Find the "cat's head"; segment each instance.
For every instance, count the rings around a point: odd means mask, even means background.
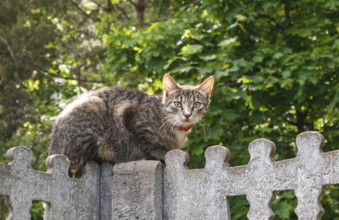
[[[211,93],[213,88],[214,82],[213,76],[211,76],[204,81],[200,84],[196,86],[182,85],[182,86],[175,82],[175,81],[170,75],[166,74],[163,78],[163,93],[164,93],[162,102],[166,113],[166,123],[170,123],[174,127],[180,128],[184,131],[189,131],[193,124],[197,123],[203,116],[207,112],[210,102]]]

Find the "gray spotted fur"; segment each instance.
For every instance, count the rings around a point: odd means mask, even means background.
[[[150,96],[143,92],[134,89],[117,87],[101,89],[82,96],[78,98],[64,109],[57,117],[53,128],[52,139],[49,150],[49,154],[64,154],[71,160],[71,171],[74,172],[80,168],[89,160],[95,160],[99,162],[109,162],[114,163],[145,159],[163,160],[166,153],[171,150],[180,148],[186,143],[186,137],[191,129],[184,131],[178,130],[178,126],[190,126],[199,121],[206,112],[210,102],[210,95],[213,85],[213,78],[210,76],[207,87],[205,82],[196,87],[179,85],[167,74],[163,78],[164,96]],[[175,100],[183,103],[180,108],[174,105]],[[198,109],[192,106],[197,102],[202,103]],[[191,115],[187,119],[183,116],[184,112]]]

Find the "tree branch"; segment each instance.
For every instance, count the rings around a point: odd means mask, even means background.
[[[82,79],[79,77],[75,78],[71,77],[67,77],[52,73],[34,64],[33,65],[33,66],[41,71],[41,72],[53,77],[57,78],[61,78],[67,80],[74,80],[79,82],[88,83],[103,83],[103,81],[94,80],[90,80]]]
[[[292,125],[297,126],[297,123],[289,120],[287,119],[285,119],[286,122]]]
[[[126,0],[130,3],[135,7],[137,7],[137,5],[134,1],[130,0]]]
[[[144,25],[145,15],[145,11],[147,3],[147,1],[145,0],[137,0],[137,3],[135,3],[135,2],[131,0],[127,0],[128,2],[134,6],[136,11],[138,24],[139,27],[143,27]]]
[[[284,8],[285,18],[285,22],[287,25],[287,27],[291,27],[292,26],[290,13],[290,9],[289,0],[285,0],[283,1],[284,3]]]
[[[96,22],[100,21],[100,19],[92,17],[91,15],[86,13],[79,5],[79,4],[73,1],[72,2],[73,4],[77,10],[78,10],[89,19],[90,19]],[[97,4],[96,2],[93,3]],[[97,6],[100,7],[100,5]]]
[[[77,78],[63,76],[53,73],[50,72],[44,68],[38,65],[31,60],[27,58],[23,58],[29,62],[25,62],[29,65],[39,70],[40,72],[56,78],[61,78],[67,80],[75,80],[79,82],[90,83],[103,83],[103,81],[93,80],[89,80]],[[60,72],[59,70],[58,72]]]
[[[145,22],[145,16],[146,4],[147,4],[145,0],[138,0],[137,3],[137,8],[136,6],[137,14],[138,26],[141,27],[143,27]]]
[[[130,19],[125,9],[121,7],[118,5],[116,5],[117,9],[121,12],[126,19]]]
[[[113,9],[113,5],[111,0],[106,0],[106,4],[103,8],[106,12],[111,13]]]
[[[16,61],[16,57],[13,51],[11,46],[8,42],[4,37],[0,36],[0,40],[4,43],[7,49],[10,54],[11,58],[15,61]]]

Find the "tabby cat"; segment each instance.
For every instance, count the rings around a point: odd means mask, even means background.
[[[71,103],[57,116],[52,133],[52,140],[49,149],[49,155],[58,154],[66,155],[71,163],[70,172],[74,175],[88,160],[95,160],[99,162],[109,162],[114,163],[145,159],[163,160],[166,153],[171,150],[183,147],[194,124],[198,122],[206,112],[210,102],[210,98],[214,83],[212,75],[198,86],[180,86],[170,75],[165,74],[163,78],[163,96],[150,96],[143,92],[134,89],[113,87],[97,90],[85,95],[81,96]]]

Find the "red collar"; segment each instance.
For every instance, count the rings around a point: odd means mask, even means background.
[[[180,131],[185,131],[185,132],[189,131],[192,127],[192,125],[187,127],[182,126],[178,126],[177,129]]]

